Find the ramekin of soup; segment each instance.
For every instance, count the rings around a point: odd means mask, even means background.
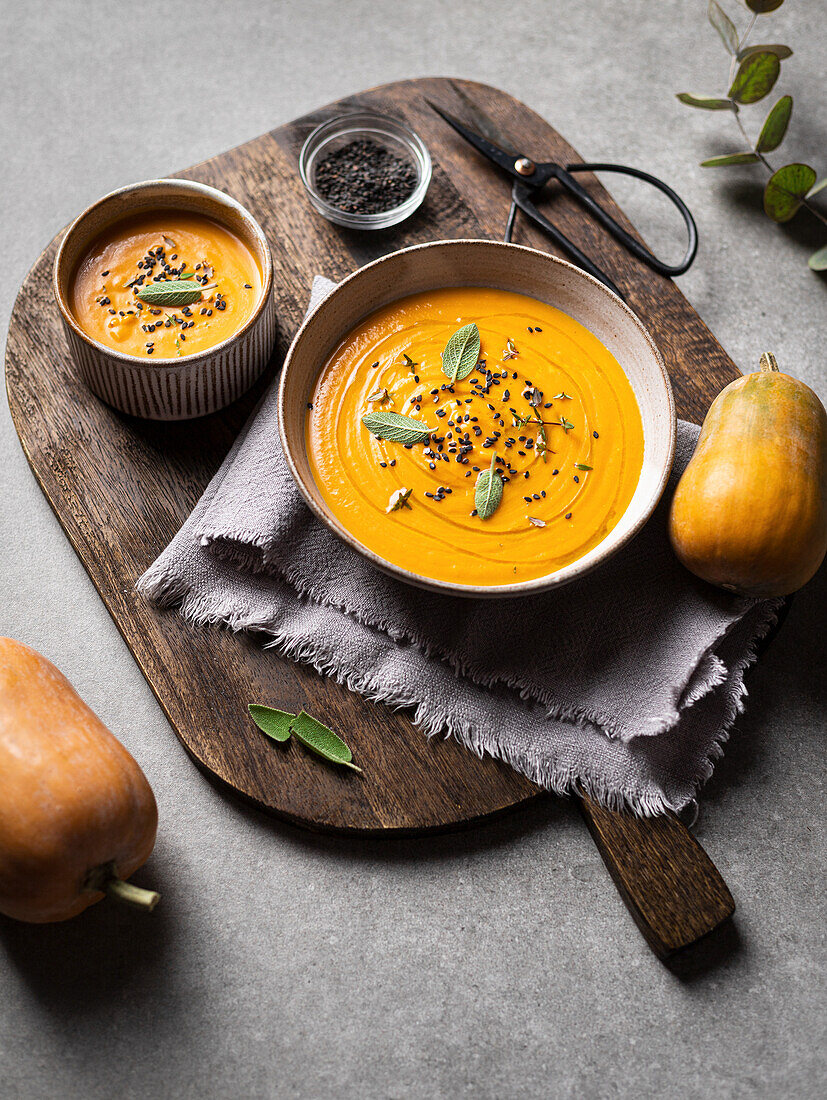
[[[213,413],[237,399],[255,382],[270,358],[276,334],[272,260],[264,232],[249,212],[233,198],[204,184],[168,179],[143,182],[111,193],[88,208],[68,229],[54,263],[54,289],[73,361],[81,378],[98,397],[124,413],[156,420],[188,419]]]
[[[656,346],[634,313],[603,285],[572,265],[532,249],[486,241],[451,241],[419,246],[386,256],[344,280],[305,322],[287,356],[280,381],[279,428],[289,467],[309,506],[334,533],[386,572],[406,582],[446,593],[476,597],[528,595],[581,577],[625,545],[649,518],[666,484],[674,453],[675,411],[668,376]]]

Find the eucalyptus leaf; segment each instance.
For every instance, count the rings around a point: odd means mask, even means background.
[[[780,72],[780,61],[774,53],[760,52],[748,57],[741,62],[728,93],[729,98],[743,104],[750,104],[759,101],[769,93],[777,80]]]
[[[709,0],[708,7],[708,17],[711,24],[718,32],[728,51],[732,54],[737,54],[739,39],[737,31],[731,20],[715,0]]]
[[[816,181],[816,173],[810,166],[802,163],[791,163],[780,168],[770,177],[764,192],[764,209],[767,215],[777,222],[788,222],[797,212],[803,200]]]
[[[386,410],[377,410],[362,417],[362,422],[372,434],[378,436],[383,439],[404,444],[425,442],[430,438],[431,430],[419,420]]]
[[[194,287],[189,281],[175,280],[169,280],[149,283],[136,289],[135,294],[143,302],[150,305],[176,307],[190,305],[200,300],[202,293],[200,286]]]
[[[248,710],[254,722],[267,736],[276,741],[281,742],[287,741],[290,736],[290,724],[296,717],[293,713],[287,712],[259,704],[248,704]]]
[[[730,100],[718,97],[704,96],[686,92],[676,94],[676,97],[679,101],[694,108],[710,110],[732,110],[732,104]]]
[[[497,453],[493,453],[490,469],[480,472],[475,487],[475,506],[480,519],[486,519],[493,515],[501,503],[503,494],[503,482],[499,473],[495,468]]]
[[[332,763],[347,767],[361,774],[362,769],[352,763],[352,752],[345,742],[329,728],[302,710],[291,722],[291,732],[305,746],[318,755]]]
[[[784,0],[745,0],[747,7],[756,14],[768,14],[778,9],[782,4]]]
[[[763,52],[774,53],[781,60],[787,59],[793,55],[793,51],[788,46],[779,44],[760,44],[743,48],[738,52],[737,57],[739,62],[755,54]]]
[[[793,106],[793,98],[789,95],[783,95],[770,111],[764,123],[755,147],[757,152],[764,153],[774,151],[781,143],[785,135],[791,115]]]
[[[761,161],[756,152],[742,152],[739,153],[715,156],[699,163],[703,167],[719,167],[752,164]]]
[[[822,271],[827,270],[827,244],[810,256],[808,262],[809,267],[813,270],[818,271]]]
[[[442,362],[442,369],[446,376],[453,382],[462,381],[473,371],[479,360],[480,352],[480,336],[478,328],[475,322],[462,327],[453,334],[449,340],[443,353]]]

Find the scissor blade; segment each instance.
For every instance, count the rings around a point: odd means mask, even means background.
[[[523,178],[514,170],[515,156],[506,152],[488,139],[468,128],[458,119],[426,98],[427,103],[439,116],[480,153],[503,170],[513,179],[518,180]]]

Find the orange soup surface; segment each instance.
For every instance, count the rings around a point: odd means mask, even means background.
[[[153,359],[174,358],[203,351],[224,341],[243,327],[258,305],[262,290],[262,273],[254,255],[237,235],[217,222],[202,215],[167,210],[139,215],[114,224],[96,239],[79,262],[70,290],[70,305],[75,318],[88,337],[127,354]],[[143,302],[139,295],[152,283],[176,281],[193,287],[198,299],[180,306]]]
[[[332,354],[318,378],[306,418],[306,442],[314,477],[330,510],[360,542],[386,560],[433,579],[473,585],[501,585],[541,577],[582,557],[618,523],[634,493],[642,466],[644,442],[640,412],[630,384],[619,364],[595,336],[566,314],[529,297],[491,289],[449,288],[409,296],[377,311],[353,329]],[[454,382],[445,374],[442,355],[454,332],[476,324],[481,349],[470,375]],[[386,438],[362,420],[377,411],[398,413],[429,436],[411,444]],[[500,501],[486,519],[480,515],[475,497],[479,477],[493,467],[502,487]]]

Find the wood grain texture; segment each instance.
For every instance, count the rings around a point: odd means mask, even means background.
[[[677,818],[667,815],[653,819],[639,819],[610,812],[587,798],[580,797],[580,806],[592,836],[620,893],[647,942],[658,957],[665,960],[694,944],[720,927],[734,912],[735,904],[728,888],[706,852]]]
[[[335,683],[263,649],[257,640],[216,628],[193,630],[171,612],[161,612],[136,595],[133,583],[176,532],[222,460],[266,382],[271,380],[301,319],[315,272],[339,279],[359,265],[400,247],[439,238],[502,237],[509,204],[509,187],[426,106],[425,95],[463,117],[474,103],[519,145],[542,159],[581,159],[545,121],[508,95],[483,85],[430,78],[387,85],[344,100],[181,173],[228,191],[252,211],[266,231],[274,257],[279,336],[274,362],[251,394],[220,414],[190,423],[152,423],[123,417],[94,398],[73,375],[51,294],[50,272],[57,242],[45,250],[23,284],[11,321],[5,365],[11,414],[34,473],[184,746],[201,768],[258,806],[306,826],[334,831],[409,832],[452,827],[501,812],[537,796],[537,789],[506,766],[490,759],[479,760],[450,740],[426,740],[404,715],[368,702]],[[332,226],[314,212],[305,198],[297,171],[298,150],[311,129],[343,108],[371,107],[407,120],[426,141],[434,161],[433,182],[422,208],[407,223],[390,230],[364,235]],[[635,262],[566,196],[558,194],[543,207],[548,214],[613,276],[658,343],[672,377],[679,415],[700,420],[717,391],[739,373],[675,285]],[[292,745],[283,750],[262,737],[245,714],[250,700],[298,711],[303,706],[345,735],[365,775],[339,772]],[[514,241],[547,249],[546,239],[520,221]],[[625,226],[632,227],[595,179],[589,189]]]

